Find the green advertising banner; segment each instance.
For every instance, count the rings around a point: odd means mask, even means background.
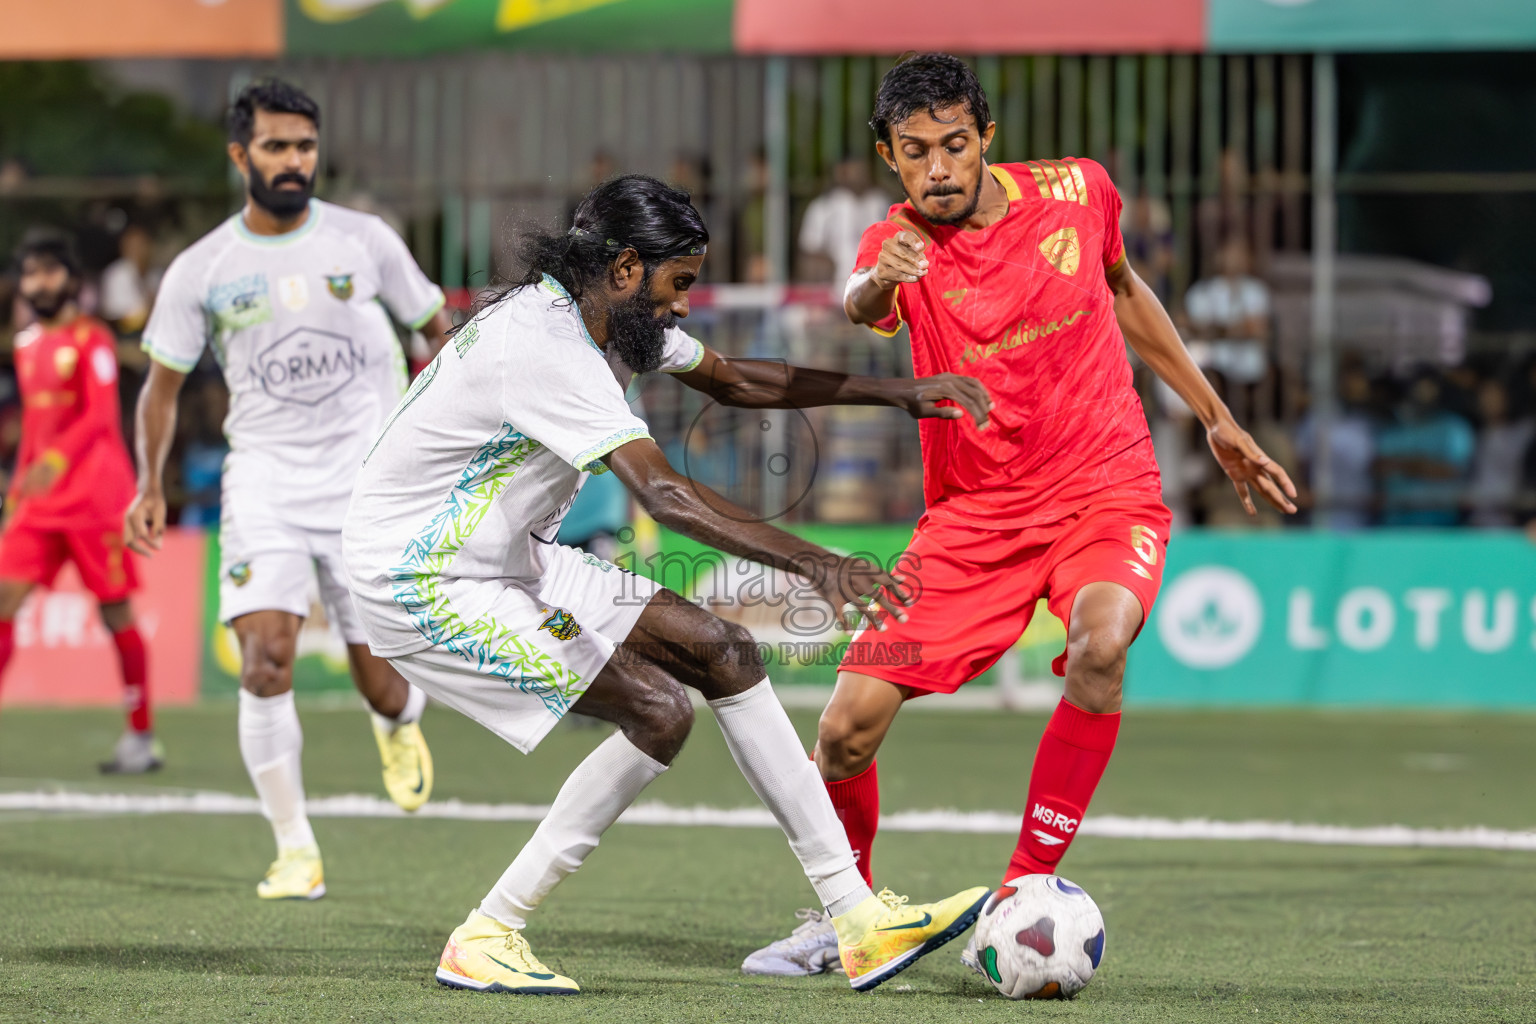
[[[1536,547],[1515,533],[1385,531],[1350,535],[1187,532],[1174,535],[1158,605],[1132,651],[1127,675],[1127,701],[1141,704],[1222,705],[1393,705],[1487,707],[1536,707]]]
[[[1221,52],[1332,51],[1428,51],[1526,48],[1536,43],[1536,5],[1530,0],[1286,0],[1208,0],[1206,50]]]
[[[733,0],[286,0],[288,56],[347,55],[409,55],[483,47],[511,48],[555,52],[653,51],[715,53],[731,53]]]
[[[1380,706],[1536,708],[1536,547],[1517,533],[1381,531],[1348,535],[1302,532],[1266,534],[1189,530],[1174,534],[1158,604],[1131,651],[1126,684],[1127,703],[1145,706]],[[642,521],[626,538],[617,563],[688,596],[722,617],[743,624],[757,638],[776,684],[831,686],[846,636],[832,629],[800,583]],[[210,534],[205,581],[202,695],[232,697],[238,687],[239,657],[231,632],[217,622],[219,560],[216,534]],[[316,610],[301,635],[295,682],[300,693],[352,692],[343,645]],[[796,525],[795,533],[841,554],[863,554],[891,568],[911,537],[909,525]],[[1029,630],[1012,653],[1016,677],[1032,683],[1050,682],[1049,661],[1063,650],[1066,629],[1040,605]],[[996,668],[970,686],[994,686],[1000,671]]]

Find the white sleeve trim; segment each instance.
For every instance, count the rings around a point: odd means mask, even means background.
[[[704,345],[697,339],[690,336],[689,340],[694,344],[694,353],[689,362],[685,365],[669,368],[664,372],[673,373],[686,373],[698,367],[701,363],[705,352]]]
[[[141,341],[141,347],[152,360],[182,373],[190,373],[197,366],[197,360],[186,362],[175,358],[155,347],[150,339],[146,338]]]
[[[577,470],[599,474],[607,471],[607,467],[601,462],[601,458],[621,446],[631,441],[643,438],[651,439],[648,430],[643,427],[631,427],[612,434],[601,442],[584,450],[570,461]]]

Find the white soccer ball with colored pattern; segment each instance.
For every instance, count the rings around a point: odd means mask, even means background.
[[[1102,960],[1105,944],[1103,915],[1085,890],[1056,875],[1032,874],[1013,879],[989,897],[976,923],[976,950],[982,970],[998,990],[1009,999],[1071,999],[1089,983]]]

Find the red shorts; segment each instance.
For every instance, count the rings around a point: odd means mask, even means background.
[[[1171,514],[1159,501],[1142,504],[1097,506],[1045,528],[989,529],[923,516],[895,572],[917,592],[905,624],[888,617],[886,631],[865,630],[854,637],[839,668],[921,691],[950,693],[990,668],[1024,634],[1040,597],[1047,597],[1049,610],[1068,625],[1076,593],[1091,582],[1115,582],[1135,593],[1148,617],[1161,584]],[[1066,651],[1052,662],[1055,674],[1065,676]]]
[[[115,603],[126,599],[138,586],[133,557],[124,547],[121,529],[78,529],[60,530],[13,524],[0,538],[0,578],[51,586],[66,561],[73,560],[86,588],[102,603]]]

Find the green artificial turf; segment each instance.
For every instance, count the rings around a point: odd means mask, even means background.
[[[253,889],[271,855],[270,830],[257,817],[101,817],[14,812],[0,815],[0,1021],[795,1021],[880,1022],[1045,1019],[1091,1021],[1536,1021],[1536,853],[1080,838],[1063,869],[1098,899],[1110,934],[1101,974],[1074,1003],[1009,1004],[957,963],[958,942],[868,996],[852,993],[841,978],[748,979],[735,969],[749,950],[784,933],[812,894],[775,830],[616,826],[584,868],[554,894],[526,933],[540,957],[584,984],[582,997],[536,1000],[442,990],[431,978],[441,942],[504,868],[534,826],[450,821],[315,819],[330,893],[315,904],[260,904]],[[1129,715],[1095,813],[1520,829],[1536,827],[1534,719],[1520,716],[1161,712]],[[0,715],[0,789],[58,787],[124,792],[195,788],[250,794],[235,746],[233,705],[215,704],[160,714],[171,763],[148,780],[103,779],[92,770],[120,726],[112,713],[9,710]],[[886,809],[1019,810],[1042,716],[910,712],[898,722],[880,759]],[[545,802],[603,731],[562,727],[526,759],[448,711],[432,709],[424,725],[438,762],[437,796],[489,802]],[[1013,844],[1007,836],[886,834],[876,846],[877,880],[921,899],[996,880]],[[362,713],[301,706],[311,793],[380,792],[372,739]],[[643,798],[688,806],[754,806],[706,712],[676,765]],[[807,737],[815,716],[794,716]]]

